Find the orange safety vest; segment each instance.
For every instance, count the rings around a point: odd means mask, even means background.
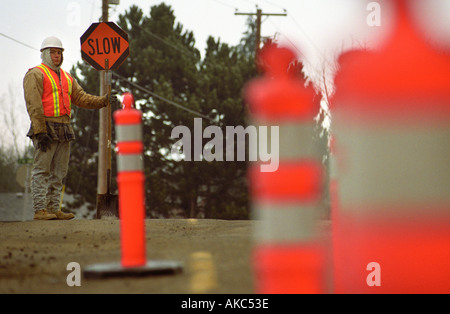
[[[60,68],[61,76],[61,81],[56,73],[44,64],[40,64],[37,68],[44,74],[43,87],[42,102],[44,110],[44,115],[48,117],[57,117],[65,115],[71,116],[71,99],[73,79],[70,75],[61,69]]]

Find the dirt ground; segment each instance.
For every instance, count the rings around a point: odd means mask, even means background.
[[[146,220],[146,248],[148,261],[172,261],[182,264],[182,271],[173,274],[151,275],[140,277],[128,277],[95,279],[84,276],[83,270],[93,265],[115,262],[120,262],[120,225],[117,219],[96,220],[44,221],[9,222],[0,222],[0,293],[159,293],[166,294],[205,293],[226,293],[245,294],[254,293],[253,277],[250,257],[253,244],[252,234],[253,228],[259,221],[234,221],[203,219],[154,219]],[[66,269],[70,262],[77,262],[81,267],[80,286],[69,286],[66,281],[69,275],[73,282],[73,268]],[[330,221],[322,221],[320,225],[321,231],[325,236],[330,230]]]

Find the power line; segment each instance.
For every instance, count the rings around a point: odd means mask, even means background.
[[[27,44],[14,38],[13,38],[2,33],[0,33],[0,35],[15,42],[20,44],[31,49],[39,51],[40,50]]]
[[[319,49],[315,43],[310,37],[303,29],[295,19],[291,16],[290,17],[299,30],[300,30],[307,39],[320,55],[322,58],[323,60],[324,58],[323,52]]]
[[[178,108],[191,113],[198,116],[209,120],[213,122],[215,121],[211,118],[198,112],[186,107],[179,104],[175,102],[157,94],[144,87],[141,86],[118,74],[112,71],[111,71],[113,75],[114,75],[120,79],[125,81],[136,88],[147,93],[148,93],[154,97],[159,99],[165,102]]]
[[[223,5],[234,9],[237,10],[237,8],[229,4],[224,2],[225,1],[217,0],[213,0],[216,2]]]
[[[283,7],[277,4],[267,0],[261,0],[271,5],[282,9],[286,12],[286,9]]]
[[[269,20],[270,22],[278,32],[278,33],[283,35],[283,36],[289,43],[302,57],[304,61],[308,62],[308,61],[305,55],[297,46],[287,35],[282,33],[276,24],[271,20]]]
[[[192,52],[188,50],[183,47],[179,46],[174,43],[160,37],[156,35],[148,30],[144,28],[140,25],[131,20],[129,20],[131,24],[139,28],[143,31],[155,38],[159,40],[165,44],[177,50],[183,54],[191,58],[196,59],[196,58],[192,53]]]
[[[253,4],[257,7],[258,7],[258,3],[254,1],[250,0],[244,0],[246,1]]]

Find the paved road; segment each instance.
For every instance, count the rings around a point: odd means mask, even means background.
[[[0,222],[0,293],[169,293],[235,293],[239,294],[254,293],[253,279],[251,263],[252,237],[253,228],[258,221],[243,221],[172,219],[146,220],[146,239],[147,261],[165,260],[181,263],[182,271],[174,274],[154,275],[136,278],[132,277],[100,279],[89,279],[82,275],[79,277],[81,286],[68,287],[67,278],[76,284],[75,268],[66,268],[71,261],[79,264],[81,274],[87,266],[120,261],[120,225],[118,220],[106,220],[37,221],[17,222]],[[322,227],[325,232],[329,232],[329,223],[325,222]]]

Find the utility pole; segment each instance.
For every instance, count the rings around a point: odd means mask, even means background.
[[[261,20],[262,16],[287,16],[287,13],[263,13],[262,10],[257,7],[257,9],[256,13],[247,13],[235,12],[235,15],[248,15],[253,16],[251,15],[256,15],[256,35],[255,54],[255,59],[260,49],[261,41]]]
[[[97,185],[97,209],[96,218],[101,218],[101,212],[108,209],[110,203],[111,169],[111,123],[112,125],[111,116],[111,106],[109,103],[108,106],[100,109],[99,112],[99,144],[98,148],[99,152]],[[106,65],[107,70],[102,70],[99,72],[100,78],[100,96],[109,95],[111,86],[111,73],[108,69],[108,65]],[[108,14],[109,4],[119,4],[119,0],[102,0],[102,22],[108,22],[109,17]]]

